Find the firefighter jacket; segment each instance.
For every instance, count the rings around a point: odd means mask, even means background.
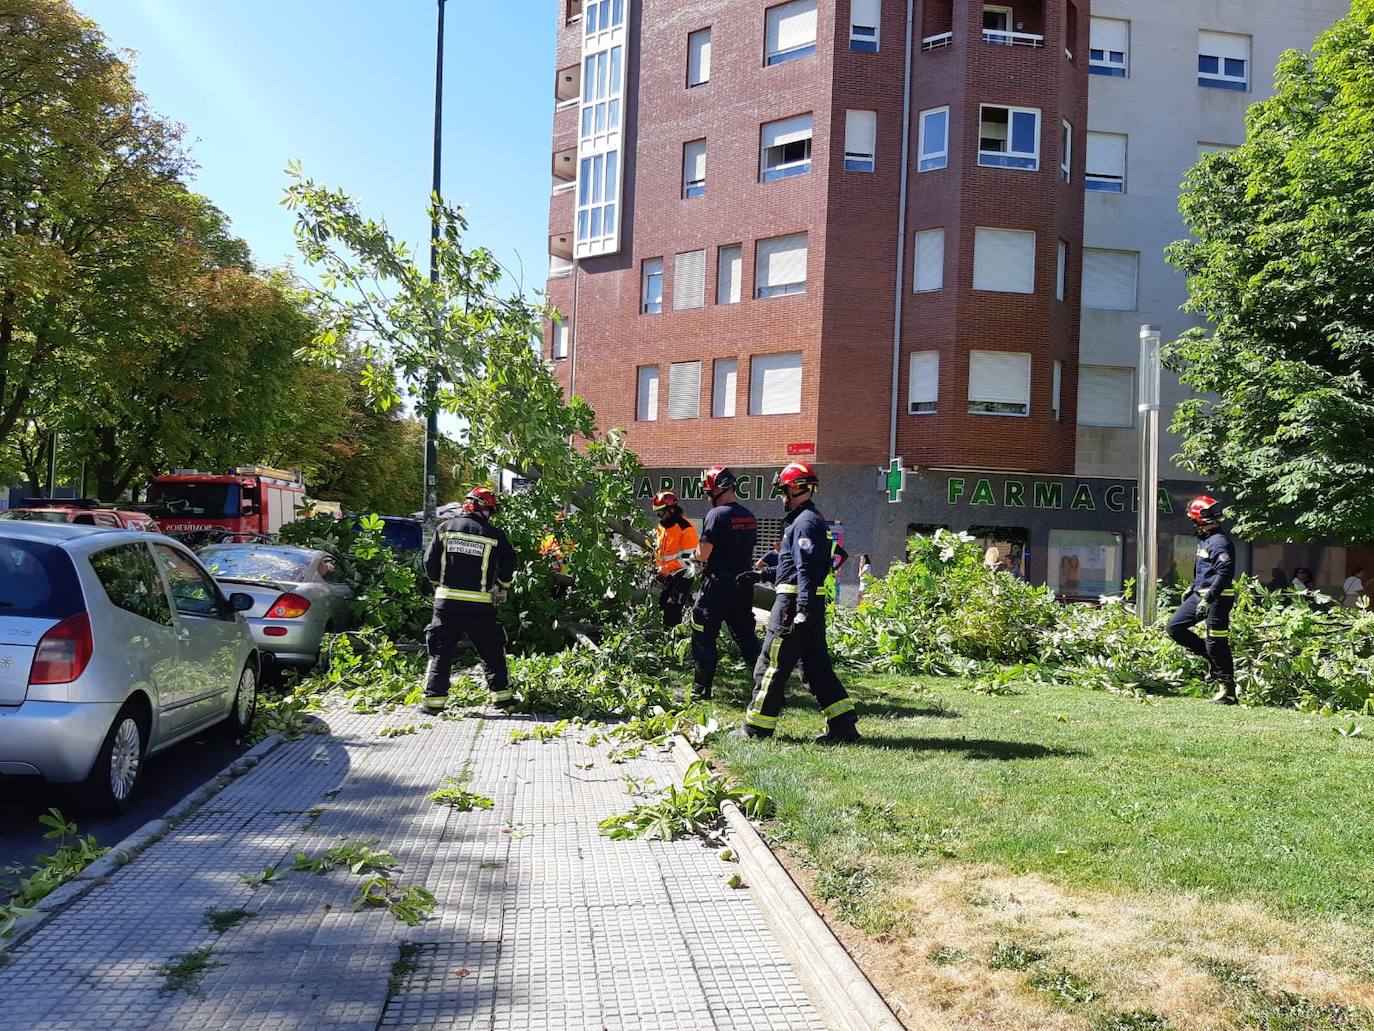
[[[694,551],[698,547],[699,539],[697,531],[690,521],[679,513],[678,518],[665,527],[660,523],[656,530],[655,554],[657,571],[664,576],[670,576],[680,572],[684,567],[683,562],[675,557],[684,551]]]
[[[817,597],[824,597],[825,583],[832,570],[833,536],[827,522],[810,500],[787,514],[775,579],[778,595],[797,594],[799,610],[811,607]]]
[[[480,515],[472,512],[441,522],[425,555],[424,563],[427,576],[435,585],[435,601],[461,601],[491,604],[493,587],[508,587],[515,571],[516,555],[505,533]]]
[[[1190,592],[1197,594],[1210,603],[1233,588],[1235,574],[1234,545],[1228,534],[1219,528],[1200,534],[1195,563],[1195,573]]]

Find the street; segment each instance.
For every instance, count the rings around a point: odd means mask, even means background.
[[[170,807],[225,768],[251,745],[237,742],[213,728],[148,759],[135,803],[124,815],[115,818],[94,816],[81,804],[74,786],[49,784],[35,777],[0,777],[0,872],[12,866],[29,867],[38,854],[51,850],[57,843],[43,838],[44,829],[38,822],[38,816],[54,806],[77,824],[81,835],[94,834],[100,845],[112,846],[142,825],[163,815]],[[0,897],[8,895],[9,876]]]

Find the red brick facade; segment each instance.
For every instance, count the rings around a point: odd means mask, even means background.
[[[570,321],[573,358],[555,363],[556,376],[595,406],[601,427],[623,426],[647,466],[766,465],[786,461],[788,443],[815,443],[817,462],[880,465],[888,461],[906,14],[905,0],[884,0],[878,53],[849,50],[849,0],[818,0],[817,53],[768,68],[763,63],[766,0],[636,0],[631,5],[621,252],[580,262],[573,275],[549,279],[549,298]],[[917,0],[913,31],[912,92],[897,450],[910,466],[1073,471],[1079,311],[1054,297],[1058,241],[1068,243],[1066,298],[1077,299],[1082,235],[1084,142],[1086,138],[1088,0],[1076,5],[1076,39],[1068,42],[1069,0],[1019,0],[1013,19],[1045,37],[1044,47],[992,46],[982,41],[982,2]],[[1027,418],[966,414],[968,352],[973,349],[1029,352],[1032,356],[1031,415]],[[972,290],[974,230],[980,226],[1036,231],[1035,294],[992,293]],[[1036,172],[978,166],[979,103],[1040,108],[1040,168]],[[791,351],[803,352],[801,412],[795,415],[749,416],[750,356]],[[755,241],[798,232],[809,234],[806,293],[753,300]],[[813,115],[812,165],[807,175],[760,183],[760,124],[805,112]],[[907,415],[907,355],[926,349],[941,352],[938,414]],[[950,109],[950,160],[946,169],[917,173],[918,111],[947,104]],[[844,171],[845,121],[849,108],[878,112],[875,173]],[[702,360],[700,417],[669,421],[665,401],[671,361]],[[944,288],[932,293],[912,293],[915,231],[945,228]],[[706,249],[706,305],[673,311],[675,254]],[[716,305],[717,247],[743,244],[741,303]],[[712,362],[735,357],[739,366],[734,418],[711,418]],[[682,200],[682,146],[707,139],[707,187],[703,197]],[[687,35],[709,25],[713,33],[710,82],[687,89]],[[660,366],[659,421],[636,422],[637,367]],[[659,256],[664,261],[664,311],[641,315],[641,262]],[[559,0],[558,68],[578,65],[581,25],[564,25],[567,0]],[[550,235],[572,237],[574,197],[563,192],[550,204]],[[576,110],[556,112],[553,152],[577,147]],[[1065,185],[1060,172],[1061,120],[1074,125],[1073,182]],[[1063,362],[1060,419],[1050,413],[1052,363]],[[920,41],[930,27],[954,33],[952,44],[923,52]]]

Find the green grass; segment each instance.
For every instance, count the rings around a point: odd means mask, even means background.
[[[846,918],[869,930],[880,930],[882,905],[876,899],[867,920],[856,911],[878,872],[933,866],[950,860],[994,864],[1011,872],[1042,874],[1077,887],[1192,892],[1217,901],[1253,900],[1288,918],[1336,916],[1367,926],[1374,922],[1374,864],[1368,849],[1368,810],[1374,743],[1337,736],[1326,718],[1277,709],[1213,707],[1194,699],[1167,698],[1147,703],[1075,687],[1036,686],[1010,696],[985,696],[952,679],[847,678],[860,704],[864,745],[826,750],[809,742],[823,728],[810,696],[793,681],[777,738],[770,742],[715,739],[714,754],[751,787],[768,793],[778,806],[771,834],[798,843],[818,868],[817,888],[848,899]],[[739,681],[717,687],[718,716],[739,719],[747,695]]]

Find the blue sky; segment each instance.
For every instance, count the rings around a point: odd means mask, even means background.
[[[227,213],[262,265],[296,258],[290,214],[280,206],[287,161],[299,158],[307,175],[359,197],[367,214],[385,217],[394,233],[420,246],[428,237],[426,210],[431,171],[436,0],[74,0],[75,6],[102,26],[114,47],[137,52],[136,80],[156,111],[186,126],[186,138],[201,169],[195,186]],[[514,0],[496,4],[467,0],[447,0],[444,124],[444,195],[467,208],[471,242],[487,245],[510,267],[523,260],[525,287],[542,288],[546,267],[555,8],[545,0]]]

